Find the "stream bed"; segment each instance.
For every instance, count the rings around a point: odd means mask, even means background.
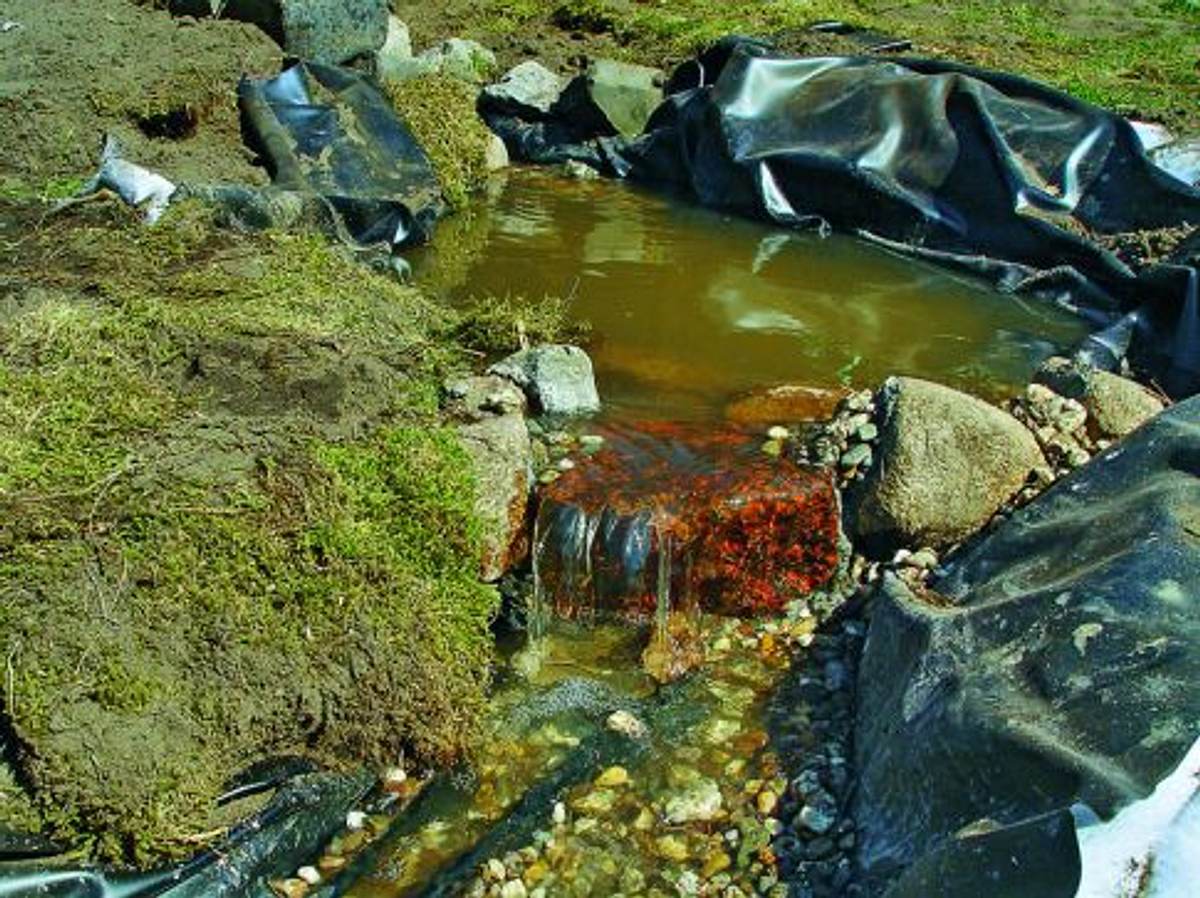
[[[439,780],[439,796],[418,826],[383,838],[386,847],[349,894],[362,898],[465,894],[473,896],[787,896],[789,883],[807,883],[815,895],[853,894],[854,822],[848,817],[854,666],[865,627],[853,618],[819,629],[820,596],[792,601],[773,619],[746,620],[672,609],[633,624],[589,619],[538,623],[539,640],[510,633],[480,749],[469,770]],[[728,422],[730,403],[755,391],[786,384],[820,389],[873,386],[890,374],[918,375],[994,399],[1015,393],[1045,357],[1067,350],[1087,333],[1085,324],[1064,309],[1035,304],[848,237],[797,234],[678,203],[628,185],[570,180],[547,172],[514,171],[487,202],[444,224],[433,246],[412,258],[416,276],[456,304],[485,295],[569,296],[571,316],[592,326],[589,345],[604,406],[599,425],[633,433],[666,421],[713,428]],[[658,633],[688,630],[691,675],[662,688],[645,671]],[[362,840],[350,833],[348,844],[336,841],[318,866],[336,871]],[[625,744],[611,734],[632,727]]]

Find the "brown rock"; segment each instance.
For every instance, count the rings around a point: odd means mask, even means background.
[[[725,418],[732,423],[747,426],[771,425],[786,422],[822,421],[832,417],[839,402],[849,394],[847,389],[796,385],[781,385],[753,393],[733,401],[725,408]]]

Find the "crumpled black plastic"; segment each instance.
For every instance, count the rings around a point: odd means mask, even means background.
[[[344,68],[303,61],[271,79],[243,79],[238,89],[244,136],[248,145],[262,156],[277,189],[319,197],[329,206],[350,238],[361,244],[385,243],[397,246],[428,241],[437,219],[444,211],[439,184],[427,156],[383,96],[361,74]]]
[[[1145,795],[1176,768],[1200,734],[1200,605],[1194,600],[1200,561],[1200,396],[1166,411],[1062,481],[960,554],[930,584],[932,596],[919,596],[891,577],[876,598],[859,674],[855,740],[859,782],[855,802],[860,864],[876,882],[896,882],[888,897],[913,894],[996,895],[987,865],[966,863],[962,854],[984,843],[954,838],[965,826],[1008,827],[1082,803],[1105,818]],[[1023,896],[1073,896],[1075,886],[1047,876],[1079,861],[1055,839],[1022,841]],[[958,871],[959,889],[923,892],[910,880],[938,869]]]
[[[120,875],[93,868],[68,868],[35,864],[0,864],[0,898],[202,898],[273,898],[268,879],[292,876],[299,866],[310,862],[325,844],[344,827],[347,812],[361,805],[375,779],[366,773],[352,777],[316,774],[294,778],[284,784],[263,810],[232,830],[220,844],[177,867],[144,874]]]
[[[941,61],[863,57],[790,58],[776,55],[762,42],[729,38],[681,68],[668,84],[669,95],[636,141],[607,137],[584,140],[562,121],[521,122],[482,108],[485,117],[518,158],[551,162],[578,159],[617,176],[678,190],[700,202],[795,228],[838,229],[989,279],[1001,289],[1060,303],[1093,321],[1098,333],[1085,349],[1091,361],[1110,367],[1127,351],[1136,367],[1177,397],[1200,390],[1200,275],[1194,247],[1144,267],[1133,267],[1106,247],[1114,235],[1200,223],[1200,193],[1153,166],[1127,120],[1030,80]]]

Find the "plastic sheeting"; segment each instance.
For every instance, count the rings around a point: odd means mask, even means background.
[[[270,898],[275,894],[266,880],[290,876],[313,857],[344,825],[347,812],[362,802],[375,778],[369,776],[345,777],[314,775],[299,777],[283,785],[264,810],[232,830],[220,844],[178,867],[147,874],[119,875],[92,868],[66,868],[34,864],[0,864],[0,898],[204,898]]]
[[[359,243],[402,245],[426,241],[443,209],[440,188],[427,156],[381,94],[358,72],[305,61],[268,80],[243,79],[238,89],[246,142],[263,156],[276,189],[321,197],[340,221],[348,236]]]
[[[1200,390],[1200,304],[1195,240],[1162,259],[1123,261],[1112,248],[1171,228],[1174,241],[1200,222],[1200,193],[1152,164],[1131,124],[1117,116],[1026,79],[938,61],[858,57],[792,58],[776,56],[763,43],[730,38],[678,70],[667,87],[671,94],[636,141],[604,136],[590,141],[559,118],[524,123],[484,106],[483,114],[517,157],[540,161],[580,160],[623,177],[676,188],[705,204],[753,215],[787,227],[843,230],[987,278],[1003,289],[1060,303],[1091,319],[1100,333],[1088,348],[1093,360],[1113,364],[1128,346],[1133,362],[1177,396]]]
[[[937,894],[993,894],[987,865],[956,864],[975,843],[960,837],[965,828],[991,832],[1083,804],[1105,818],[1147,795],[1176,768],[1200,733],[1200,607],[1195,600],[1200,569],[1200,396],[1172,408],[1059,483],[950,563],[926,596],[917,596],[893,577],[877,598],[860,672],[856,743],[860,782],[855,805],[863,870],[878,882],[897,881],[890,896],[914,894],[912,881],[940,855],[939,869],[959,868],[961,886]],[[1067,868],[1079,873],[1078,851],[1055,838],[1025,840],[1016,861],[1024,872],[1022,896],[1073,895],[1074,885],[1030,872]]]

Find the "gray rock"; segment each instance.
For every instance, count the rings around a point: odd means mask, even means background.
[[[873,455],[871,447],[865,443],[861,443],[853,446],[841,455],[839,463],[842,468],[847,470],[862,466],[868,466],[871,464]]]
[[[1066,358],[1055,357],[1046,361],[1037,372],[1035,380],[1062,396],[1082,403],[1089,417],[1088,428],[1092,438],[1118,439],[1127,435],[1163,410],[1165,406],[1160,398],[1136,382],[1102,370],[1098,370]]]
[[[554,109],[554,114],[570,121],[577,132],[589,134],[617,134],[631,138],[641,134],[650,116],[662,101],[663,74],[659,69],[602,59],[593,61],[586,73],[575,78],[564,91]]]
[[[568,345],[551,344],[523,350],[508,357],[490,368],[488,372],[509,379],[523,390],[536,410],[541,413],[572,415],[596,412],[600,407],[591,360],[581,348]]]
[[[388,16],[388,27],[386,40],[376,54],[376,74],[382,80],[394,79],[397,73],[413,56],[412,44],[407,25],[395,16]]]
[[[485,164],[488,171],[493,172],[500,171],[508,167],[510,163],[509,153],[503,140],[497,135],[491,133],[485,153]]]
[[[471,460],[478,489],[475,509],[484,526],[484,541],[481,576],[485,582],[495,581],[523,559],[528,551],[527,511],[532,481],[532,447],[523,416],[525,398],[510,382],[498,377],[471,377],[447,385],[447,411],[466,420],[458,428],[459,437]]]
[[[801,827],[817,835],[823,835],[831,830],[836,822],[836,807],[831,800],[819,800],[806,803],[797,816],[796,822]]]
[[[319,62],[338,64],[359,56],[373,54],[383,46],[388,36],[388,0],[357,0],[353,4],[340,0],[283,0],[281,21],[284,48],[290,55]]]
[[[488,109],[502,114],[513,115],[526,120],[534,120],[547,117],[553,104],[558,100],[563,88],[564,80],[537,61],[530,60],[521,63],[509,70],[499,81],[484,88],[481,97],[481,103]]]
[[[1025,482],[1030,473],[1045,464],[1034,436],[1012,416],[975,398],[940,385],[912,378],[891,378],[881,391],[883,422],[877,451],[878,463],[849,501],[853,533],[874,551],[889,553],[900,545],[943,547],[977,531]]]

